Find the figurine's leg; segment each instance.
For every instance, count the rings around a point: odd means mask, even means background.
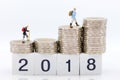
[[[72,19],[71,23],[70,24],[70,28],[73,28],[72,24],[74,20]]]
[[[73,28],[72,23],[70,23],[70,28]]]
[[[25,35],[23,33],[23,39],[22,43],[24,43],[24,41]]]
[[[79,25],[76,21],[76,26],[80,26]]]
[[[76,18],[75,21],[76,26],[79,26],[79,23],[78,25]]]
[[[29,41],[27,33],[26,35],[27,41]]]

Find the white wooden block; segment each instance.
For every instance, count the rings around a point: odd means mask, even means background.
[[[89,74],[87,75],[92,74],[100,74],[101,73],[102,63],[102,55],[100,54],[80,54],[80,74],[87,74],[85,75]]]
[[[57,57],[57,75],[79,75],[79,55],[70,55],[62,54],[58,54]]]
[[[35,74],[38,75],[56,75],[56,54],[40,54],[36,53],[35,56]]]
[[[13,54],[12,57],[12,70],[13,74],[27,75],[32,75],[34,72],[34,54],[32,53],[28,54]]]

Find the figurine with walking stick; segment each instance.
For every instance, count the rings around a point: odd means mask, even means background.
[[[30,42],[30,30],[28,30],[29,25],[28,27],[28,25],[22,28],[23,35],[23,39],[22,43],[25,43],[25,36],[28,42],[29,40]]]

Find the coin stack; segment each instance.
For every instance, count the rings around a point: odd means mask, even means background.
[[[93,18],[92,17],[84,19],[83,27],[84,29],[84,49],[85,53],[87,53],[98,54],[96,53],[100,54],[105,52],[106,44],[106,22],[107,20],[103,18]]]
[[[81,34],[80,31],[81,28],[78,26],[73,26],[73,28],[69,28],[71,27],[68,25],[63,25],[65,26],[61,26],[59,27],[59,31],[58,35],[59,35],[58,39],[60,46],[60,52],[64,54],[78,54],[81,52],[81,48],[80,45],[81,47],[80,34]]]
[[[35,51],[38,53],[57,53],[57,44],[55,39],[43,38],[39,38],[41,39],[36,39],[34,43],[35,43]]]
[[[32,53],[34,49],[33,50],[33,46],[32,41],[25,41],[23,44],[22,40],[14,40],[10,42],[11,52],[14,53],[19,53],[17,54],[22,53]]]

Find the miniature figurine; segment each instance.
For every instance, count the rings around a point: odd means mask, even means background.
[[[22,42],[24,43],[26,41],[24,40],[26,36],[28,42],[30,39],[30,30],[28,30],[29,25],[28,27],[28,25],[22,28],[23,36],[23,41]],[[28,31],[28,35],[27,33]]]
[[[72,20],[70,24],[70,28],[73,28],[72,23],[75,22],[76,26],[79,26],[78,22],[77,24],[76,15],[76,8],[72,8],[74,9],[71,11],[69,11],[69,16],[71,16]]]

